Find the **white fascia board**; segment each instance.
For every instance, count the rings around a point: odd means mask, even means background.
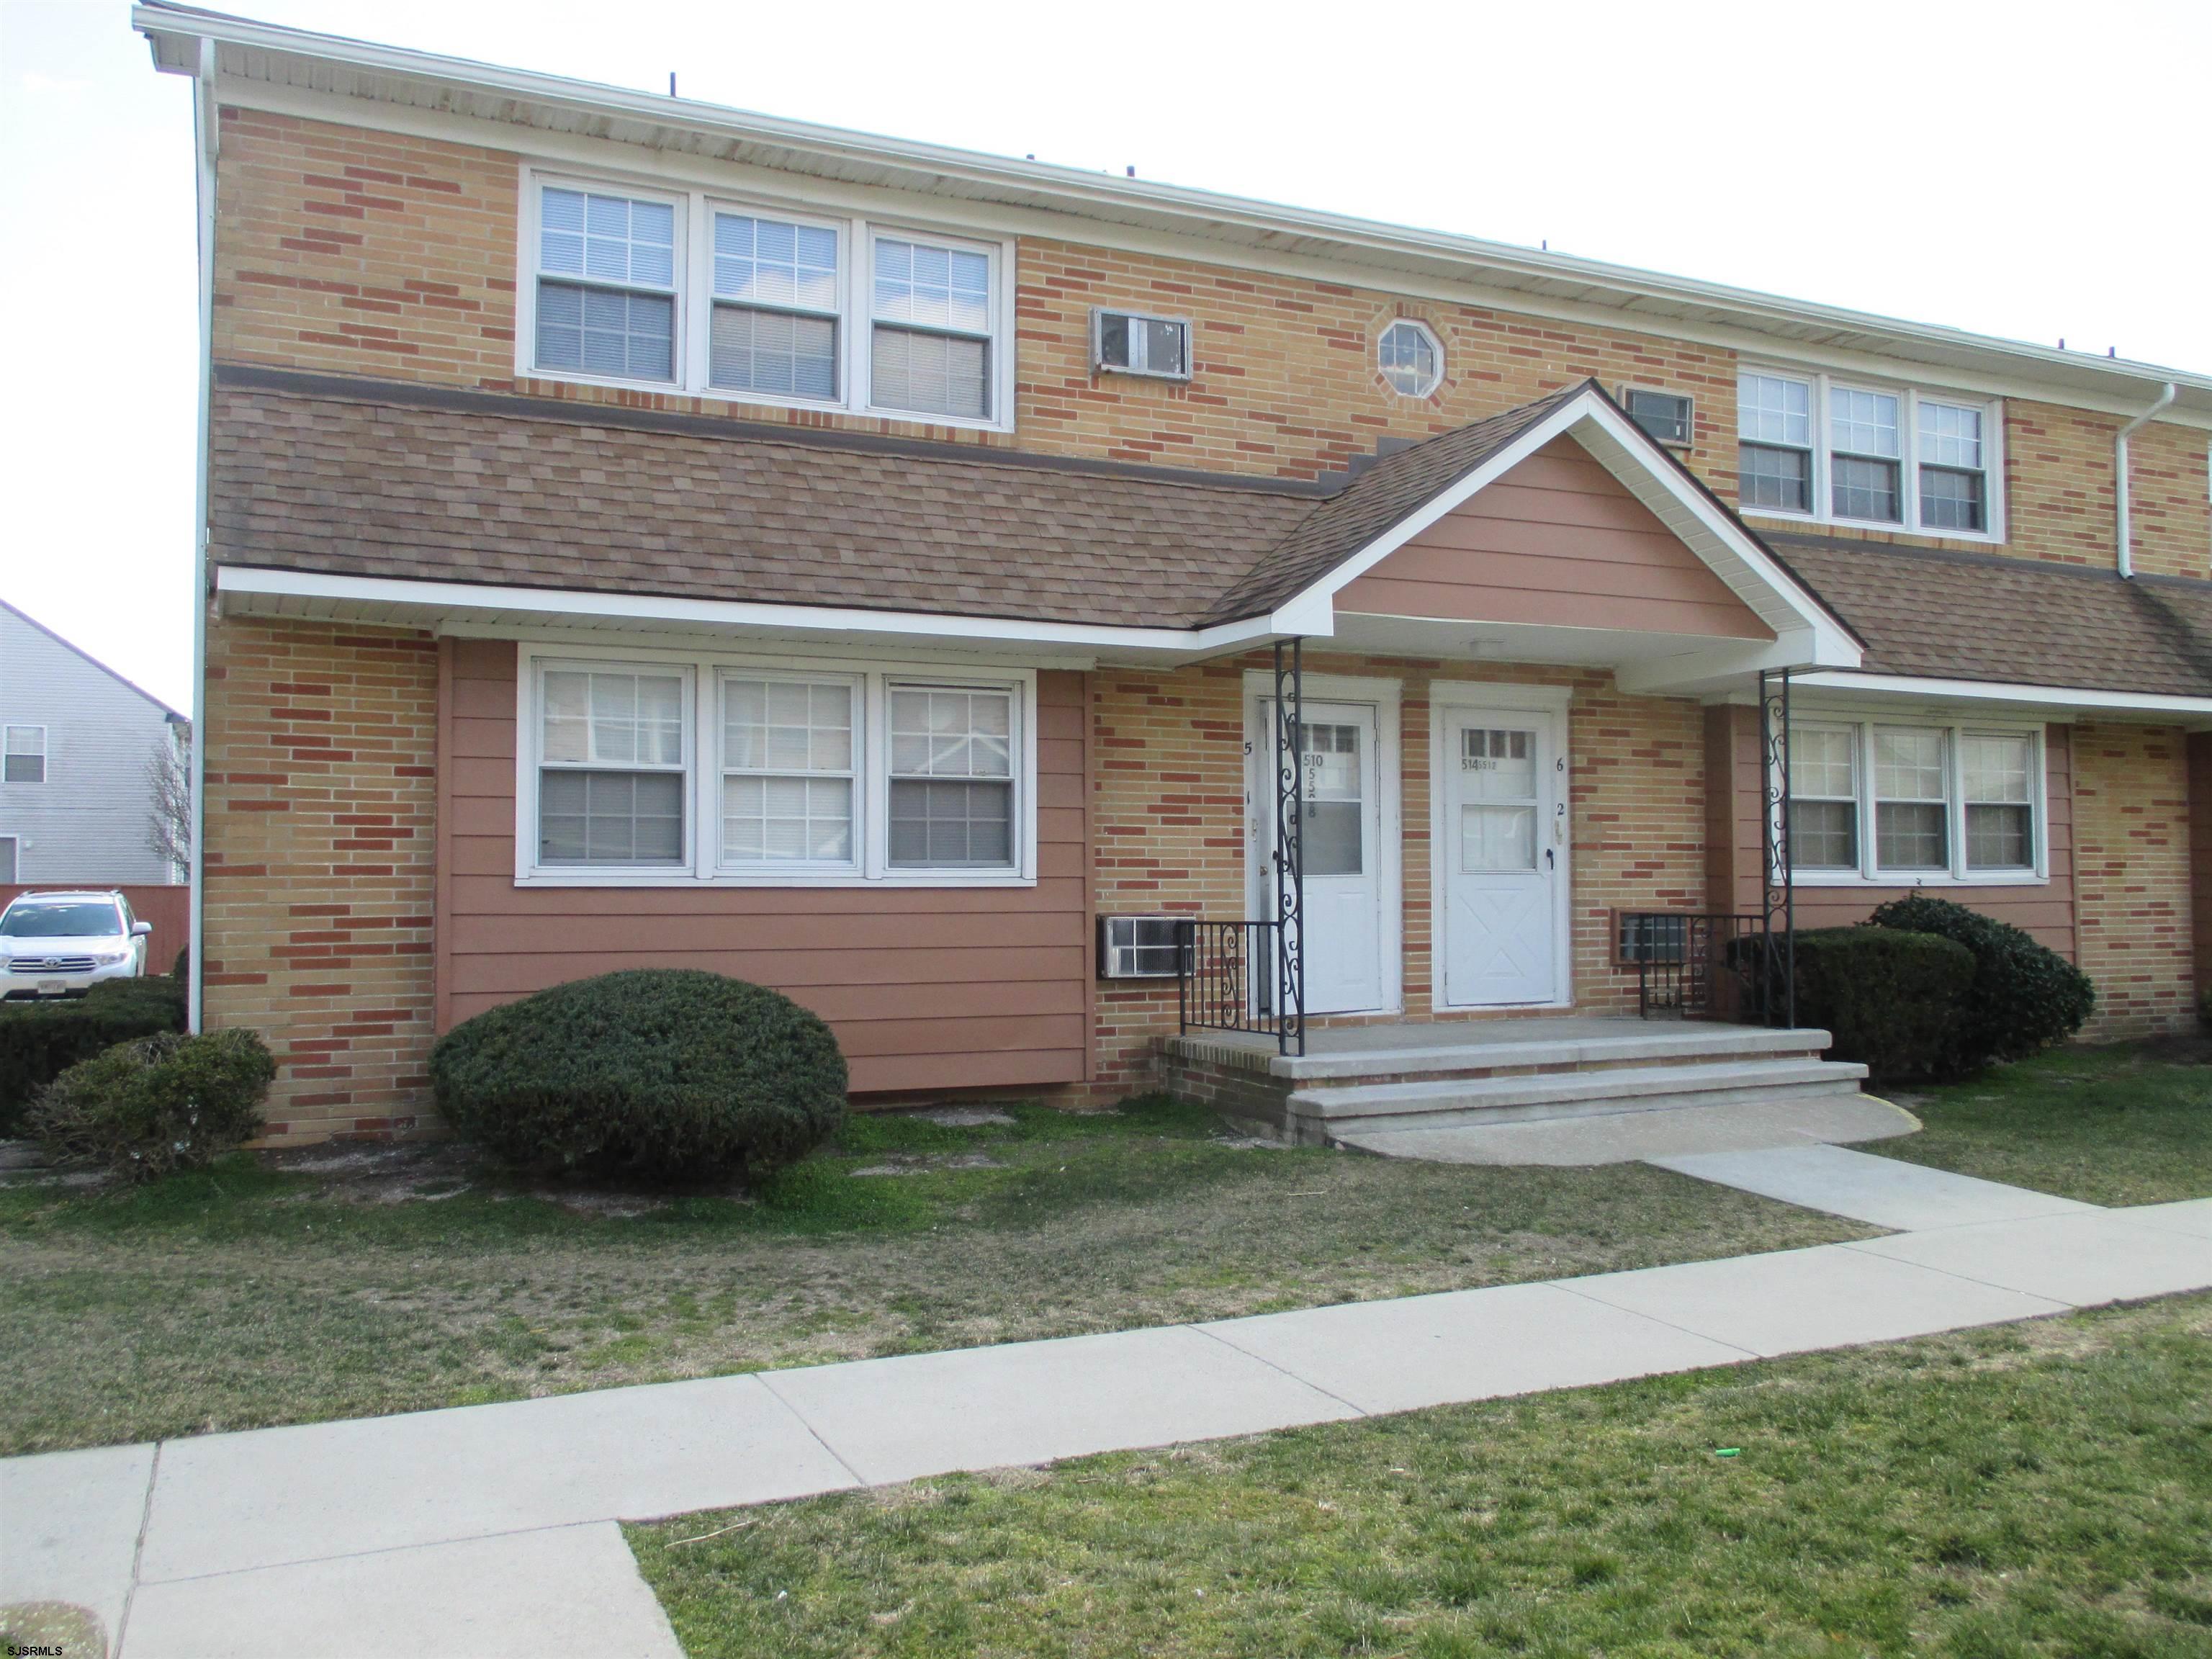
[[[1367,265],[1408,261],[1486,269],[1523,282],[1577,286],[1619,297],[1612,316],[1641,319],[1638,331],[1668,335],[1667,315],[1633,309],[1640,301],[1694,307],[1739,319],[1756,333],[1808,345],[1802,330],[1895,341],[1900,346],[2012,364],[2027,374],[2129,385],[2176,380],[2194,394],[2191,404],[2212,403],[2212,376],[2079,354],[1562,254],[1241,198],[775,118],[717,106],[181,9],[142,4],[133,8],[131,25],[150,40],[156,68],[179,73],[190,55],[184,44],[208,38],[224,44],[604,119],[611,114],[672,130],[811,155],[828,161],[912,170],[925,190],[930,179],[961,182],[1008,200],[1110,222],[1231,227],[1269,240],[1304,237],[1328,242]]]
[[[422,611],[431,622],[441,613],[507,613],[526,618],[612,619],[711,630],[836,632],[937,641],[968,647],[1024,645],[1163,653],[1194,659],[1280,637],[1279,613],[1202,629],[1133,628],[837,607],[696,599],[684,598],[376,578],[226,565],[216,572],[217,595],[404,607]]]
[[[1605,441],[1587,452],[1648,507],[1662,506],[1668,510],[1656,514],[1783,639],[1802,638],[1804,650],[1790,660],[1795,665],[1856,668],[1863,658],[1856,642],[1748,535],[1670,465],[1650,459],[1650,440],[1595,392],[1586,391],[1568,401],[1486,461],[1369,543],[1279,608],[1279,616],[1310,616],[1346,586],[1559,436],[1601,435]]]
[[[2032,684],[1862,673],[1816,672],[1792,676],[1792,686],[1874,696],[1890,696],[2006,704],[2054,709],[2165,715],[2185,720],[2212,720],[2212,698]]]

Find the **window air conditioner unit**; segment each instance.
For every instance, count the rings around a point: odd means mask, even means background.
[[[1092,361],[1096,370],[1180,380],[1191,379],[1191,321],[1188,319],[1161,317],[1106,309],[1095,309],[1092,313]]]
[[[1097,918],[1097,974],[1103,979],[1176,977],[1180,970],[1180,918],[1169,915],[1102,915]]]
[[[1658,444],[1673,448],[1688,448],[1693,441],[1693,399],[1689,396],[1633,386],[1623,387],[1621,401],[1629,417]]]

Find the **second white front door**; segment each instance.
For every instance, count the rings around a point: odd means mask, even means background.
[[[1389,1006],[1392,981],[1386,972],[1383,872],[1391,863],[1382,845],[1384,771],[1380,756],[1378,709],[1372,705],[1309,701],[1305,704],[1301,752],[1304,788],[1301,827],[1304,869],[1306,1012],[1310,1014],[1374,1011]],[[1248,799],[1253,829],[1254,915],[1274,914],[1276,834],[1273,759],[1274,708],[1263,698],[1256,708]]]
[[[1436,855],[1441,874],[1443,1002],[1453,1007],[1548,1004],[1566,999],[1565,907],[1569,831],[1563,717],[1548,711],[1453,708],[1440,710],[1440,807]]]

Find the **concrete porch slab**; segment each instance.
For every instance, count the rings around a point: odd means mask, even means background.
[[[1959,1225],[2090,1211],[2095,1207],[2067,1199],[1824,1144],[1651,1158],[1658,1167],[1807,1207],[1899,1231],[1936,1230]]]
[[[1564,1289],[1763,1357],[1882,1341],[2068,1311],[2067,1304],[1832,1245],[1561,1281]]]
[[[772,1387],[839,1457],[871,1484],[896,1482],[951,1471],[1035,1464],[1071,1455],[1225,1437],[1357,1416],[1355,1407],[1192,1327],[1184,1325],[830,1365],[773,1373]]]
[[[617,1523],[603,1522],[270,1567],[143,1587],[133,1608],[126,1649],[128,1659],[538,1659],[561,1654],[607,1656],[609,1659],[683,1659],[683,1651],[656,1597],[641,1578]]]
[[[634,1519],[809,1494],[857,1483],[757,1376],[748,1375],[402,1415],[181,1439],[164,1445],[140,1569],[143,1582],[172,1580],[615,1517]]]
[[[100,1619],[111,1643],[120,1627],[133,1580],[133,1568],[155,1462],[155,1447],[139,1444],[32,1455],[0,1461],[0,1605],[40,1601],[68,1602],[88,1608]]]
[[[1701,1021],[1648,1020],[1622,1017],[1562,1015],[1553,1017],[1469,1020],[1399,1021],[1309,1028],[1305,1054],[1280,1055],[1273,1036],[1243,1032],[1194,1031],[1165,1039],[1170,1052],[1218,1063],[1241,1064],[1279,1078],[1314,1082],[1368,1076],[1381,1069],[1407,1073],[1490,1066],[1558,1067],[1699,1055],[1820,1053],[1830,1044],[1827,1032],[1810,1029],[1783,1030]]]
[[[1336,1130],[1333,1138],[1344,1145],[1383,1156],[1468,1164],[1583,1166],[1773,1147],[1871,1140],[1917,1133],[1920,1121],[1902,1109],[1871,1097],[1839,1095],[1815,1098],[1729,1103],[1533,1121],[1388,1131]]]
[[[1201,1328],[1237,1348],[1325,1389],[1370,1413],[1392,1413],[1443,1404],[1613,1382],[1627,1378],[1735,1363],[1752,1357],[1747,1352],[1539,1283],[1319,1308],[1212,1323]]]
[[[1906,1233],[1832,1248],[1869,1253],[2081,1307],[2212,1287],[2212,1237],[2130,1218],[2125,1212],[2091,1212],[1955,1227],[1929,1233]]]

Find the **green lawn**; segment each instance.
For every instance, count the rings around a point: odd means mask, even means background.
[[[2212,1654],[2212,1297],[2197,1297],[1940,1339],[1290,1432],[1169,1452],[1121,1455],[630,1528],[631,1540],[691,1659],[813,1656],[2093,1656],[2153,1659]]]
[[[1254,1149],[1224,1139],[1205,1112],[1157,1099],[1103,1115],[1018,1109],[1012,1121],[951,1128],[914,1118],[854,1120],[836,1148],[789,1171],[755,1198],[546,1192],[477,1170],[454,1148],[386,1154],[320,1148],[304,1160],[240,1158],[217,1170],[116,1194],[30,1183],[0,1187],[0,1455],[410,1409],[873,1355],[1042,1337],[1773,1249],[1864,1235],[1872,1230],[1638,1165],[1587,1170],[1455,1169],[1308,1150]]]
[[[1891,1095],[1923,1120],[1924,1133],[1867,1148],[1888,1156],[2101,1205],[2133,1205],[2212,1196],[2212,1048],[2194,1042],[2059,1050],[2025,1062],[1996,1066],[1969,1082]]]

